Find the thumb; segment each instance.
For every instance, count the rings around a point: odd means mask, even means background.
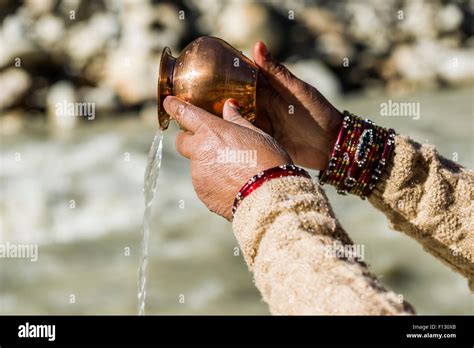
[[[295,76],[282,64],[272,57],[272,56],[268,51],[266,45],[260,41],[255,44],[253,52],[255,62],[271,85],[277,91],[288,100],[295,96],[305,92],[306,87],[304,82]]]
[[[260,133],[261,131],[251,123],[241,116],[240,112],[240,108],[235,99],[232,98],[227,100],[224,105],[223,112],[223,116],[224,120],[234,123],[247,128],[251,129]]]

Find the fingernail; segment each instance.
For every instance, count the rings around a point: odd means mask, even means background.
[[[176,97],[172,96],[167,96],[164,101],[163,104],[165,107],[165,111],[166,109],[168,114],[172,119],[176,119],[176,114],[181,114],[183,113],[186,102]]]
[[[237,110],[241,109],[240,108],[236,100],[232,98],[233,99],[229,99],[228,103],[230,107],[231,106],[233,108]]]

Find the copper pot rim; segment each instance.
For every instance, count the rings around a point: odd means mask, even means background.
[[[163,50],[161,55],[159,71],[158,80],[157,90],[158,104],[158,118],[161,131],[162,130],[166,130],[168,127],[170,122],[170,118],[163,106],[164,99],[168,96],[172,94],[172,84],[174,65],[176,58],[172,56],[172,52],[170,48],[166,46]]]

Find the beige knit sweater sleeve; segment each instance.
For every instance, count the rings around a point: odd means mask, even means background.
[[[470,289],[474,292],[474,235],[473,220],[474,206],[473,201],[474,173],[449,160],[440,156],[432,145],[422,145],[402,136],[397,136],[393,155],[377,187],[369,198],[370,202],[377,208],[385,213],[392,227],[416,239],[429,252],[447,264],[454,270],[460,273],[468,279]]]
[[[413,308],[392,292],[385,289],[368,269],[355,255],[337,251],[350,249],[352,242],[335,217],[324,193],[319,186],[309,179],[298,177],[284,177],[267,182],[243,200],[234,217],[233,228],[249,268],[253,272],[256,285],[273,314],[414,314]],[[370,199],[373,204],[384,211],[396,227],[414,236],[434,254],[443,259],[472,280],[472,232],[458,232],[459,228],[470,222],[471,201],[469,188],[472,183],[472,175],[435,155],[434,149],[421,147],[401,137],[397,137],[395,151],[385,176]],[[440,176],[451,184],[443,184],[436,180]],[[442,223],[445,227],[442,234],[436,226]],[[435,216],[438,222],[424,221]],[[413,173],[423,173],[419,180],[412,180],[419,177]],[[456,250],[454,255],[445,250]],[[436,214],[433,205],[439,207]],[[435,199],[431,204],[428,197]],[[448,222],[441,222],[445,217]],[[451,215],[446,216],[448,209]]]
[[[255,283],[273,314],[406,314],[413,313],[411,306],[400,300],[397,295],[384,289],[378,281],[368,270],[365,264],[357,260],[356,255],[336,251],[353,244],[336,219],[322,190],[311,179],[299,177],[286,177],[268,181],[242,201],[234,216],[233,227],[247,263],[254,275]]]

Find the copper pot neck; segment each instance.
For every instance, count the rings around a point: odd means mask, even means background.
[[[164,109],[163,104],[164,99],[168,96],[173,94],[173,75],[176,59],[171,55],[171,51],[169,47],[165,47],[163,50],[160,63],[159,75],[158,84],[158,115],[160,127],[163,130],[167,129],[170,121],[169,116]]]

